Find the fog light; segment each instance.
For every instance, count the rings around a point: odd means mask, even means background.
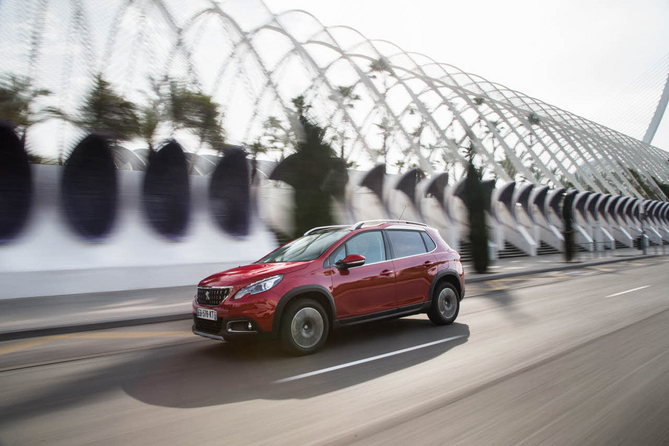
[[[250,332],[253,328],[252,324],[249,322],[248,325],[248,329]]]

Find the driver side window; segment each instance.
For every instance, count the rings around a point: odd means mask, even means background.
[[[336,262],[342,260],[348,255],[355,254],[362,255],[365,259],[365,265],[381,262],[387,260],[385,246],[382,233],[379,231],[368,231],[355,236],[350,239],[337,249],[330,257],[330,265],[334,266]]]
[[[361,255],[366,258],[365,265],[381,262],[386,260],[385,247],[382,233],[379,231],[370,231],[359,234],[345,243],[347,255],[356,254]]]

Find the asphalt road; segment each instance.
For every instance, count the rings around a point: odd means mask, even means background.
[[[669,259],[655,258],[570,271],[471,284],[456,325],[434,327],[424,315],[344,329],[335,334],[321,353],[303,358],[286,357],[274,343],[230,345],[191,336],[189,321],[183,321],[4,342],[0,344],[0,445],[155,444],[433,444],[669,444]]]

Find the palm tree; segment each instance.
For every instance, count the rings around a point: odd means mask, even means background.
[[[538,125],[540,124],[541,120],[539,116],[532,112],[528,114],[528,121],[530,125],[530,142],[529,146],[532,147],[534,144],[534,133],[531,131],[533,126]]]
[[[393,131],[393,127],[390,123],[390,121],[387,116],[384,116],[379,124],[374,124],[381,130],[381,134],[383,138],[382,148],[380,149],[379,154],[384,158],[384,164],[387,164],[388,148],[388,140],[392,135]]]
[[[265,131],[262,138],[265,140],[265,147],[270,151],[278,151],[280,155],[279,160],[284,160],[286,150],[291,146],[292,142],[290,135],[290,131],[288,131],[277,117],[273,116],[269,116],[263,124]]]
[[[206,143],[214,150],[222,152],[225,145],[225,136],[221,124],[223,116],[217,103],[213,101],[212,97],[201,92],[190,89],[186,86],[173,80],[170,84],[170,91],[169,110],[170,118],[175,128],[184,128],[194,130],[200,139],[200,144]]]
[[[290,100],[292,101],[297,111],[298,117],[303,124],[302,120],[306,119],[307,114],[311,107],[311,105],[306,102],[304,95],[300,95]]]
[[[110,83],[103,78],[102,73],[95,76],[93,86],[84,99],[76,114],[72,116],[62,112],[58,112],[57,117],[79,127],[89,133],[97,133],[108,139],[112,150],[117,149],[119,141],[128,141],[141,134],[140,129],[140,123],[136,105],[119,94],[115,92]],[[63,153],[59,153],[59,164],[63,163]]]
[[[360,95],[355,93],[355,84],[348,86],[338,86],[338,90],[335,94],[330,95],[329,99],[339,101],[340,100],[345,108],[351,109],[355,108],[355,102],[360,101],[361,99]],[[343,126],[341,130],[336,131],[336,135],[332,138],[332,142],[339,142],[340,148],[340,157],[346,161],[348,157],[345,151],[346,142],[351,138],[347,135],[346,126]],[[344,113],[343,121],[347,121],[346,115]]]
[[[34,102],[39,98],[51,95],[50,91],[46,89],[39,89],[33,88],[30,80],[26,77],[8,75],[0,78],[0,120],[8,121],[13,128],[19,132],[23,141],[25,141],[26,134],[28,129],[31,125],[61,116],[62,112],[53,107],[43,107],[35,110]],[[43,164],[53,164],[57,161],[32,154],[29,154],[31,162]]]
[[[335,131],[335,135],[331,136],[331,141],[334,146],[334,143],[338,143],[339,147],[339,153],[341,158],[345,160],[345,147],[347,142],[350,138],[347,136],[345,128],[342,127],[341,129]]]
[[[464,201],[468,211],[469,235],[474,266],[477,273],[485,273],[489,265],[488,244],[488,237],[485,216],[485,193],[481,183],[482,177],[482,171],[476,168],[473,161],[473,157],[475,153],[473,144],[468,156],[468,163],[464,186]]]
[[[387,73],[394,77],[394,73],[387,58],[383,57],[371,61],[369,69],[371,73],[373,73],[370,77],[375,79],[376,73]]]
[[[40,115],[44,110],[36,113],[31,110],[34,102],[37,98],[47,96],[51,94],[50,90],[42,89],[34,89],[27,77],[22,77],[10,75],[0,78],[0,119],[10,122],[13,126],[18,128],[24,133],[30,125],[40,121]]]
[[[354,90],[356,85],[354,84],[350,86],[338,86],[338,91],[341,96],[344,106],[351,109],[355,107],[354,103],[361,100],[360,95],[356,94]]]
[[[528,116],[528,120],[531,126],[532,125],[538,125],[541,121],[540,117],[534,113],[532,111]]]
[[[150,92],[145,92],[148,104],[140,108],[139,113],[139,132],[141,137],[147,144],[150,154],[155,151],[153,144],[157,129],[161,121],[170,119],[170,115],[167,109],[170,97],[166,93],[164,88],[168,83],[168,79],[166,75],[162,80],[156,80],[150,76],[149,80],[151,87]]]
[[[508,155],[505,154],[505,158],[501,161],[500,165],[506,172],[512,181],[514,180],[517,173],[518,173],[516,168],[513,163],[508,156]]]
[[[490,127],[484,129],[484,138],[490,136],[492,143],[492,151],[491,158],[495,163],[495,158],[497,147],[498,149],[497,143],[497,139],[494,132],[498,132],[502,129],[499,126],[499,121],[489,121]]]
[[[110,83],[105,80],[99,73],[95,78],[95,82],[93,87],[86,97],[83,104],[78,110],[78,116],[71,121],[88,132],[102,132],[108,134],[113,141],[127,141],[140,134],[139,118],[137,114],[137,109],[135,104],[127,100],[113,90]]]
[[[251,144],[248,148],[252,158],[251,181],[253,185],[256,175],[257,171],[257,155],[267,152],[267,148],[263,146],[260,141],[256,141],[255,143]]]
[[[564,222],[563,236],[564,240],[564,252],[566,262],[571,262],[573,258],[575,245],[574,241],[573,220],[573,214],[572,209],[575,196],[574,194],[567,194],[564,199],[562,211],[562,218]]]
[[[330,202],[332,182],[327,180],[333,178],[336,163],[332,161],[336,153],[325,139],[325,129],[308,118],[306,112],[311,108],[305,101],[303,95],[292,99],[297,111],[297,117],[303,129],[304,138],[296,144],[296,152],[283,162],[288,163],[290,160],[293,167],[288,181],[295,189],[295,224],[298,235],[315,226],[331,225],[334,220],[331,209]],[[340,160],[340,168],[346,171]]]
[[[380,93],[384,102],[389,88],[389,78],[395,76],[394,72],[387,58],[381,57],[378,59],[373,60],[370,64],[368,77],[372,79],[377,79],[378,76],[381,76],[383,89]],[[380,129],[383,137],[383,143],[380,152],[384,159],[384,163],[387,163],[388,148],[387,146],[388,140],[391,136],[393,131],[393,127],[390,123],[390,118],[387,113],[384,113],[381,118],[381,122],[375,125]]]
[[[24,136],[28,126],[52,118],[58,118],[74,124],[89,132],[102,132],[108,134],[113,141],[128,140],[139,134],[138,118],[135,105],[113,91],[110,84],[103,79],[102,75],[97,74],[93,88],[87,95],[76,116],[70,116],[53,107],[46,107],[36,113],[32,113],[31,108],[32,103],[36,98],[49,95],[50,91],[42,89],[38,90],[32,89],[29,81],[25,78],[10,76],[0,89],[2,115],[14,123],[18,127],[22,127]],[[59,154],[59,163],[62,164],[62,154]]]
[[[257,160],[257,155],[267,152],[267,148],[263,146],[261,142],[257,141],[258,142],[254,142],[249,148],[249,151],[252,157],[252,160],[255,161]]]
[[[139,115],[139,134],[147,144],[150,153],[154,153],[153,141],[156,131],[161,119],[159,110],[153,105],[141,107]]]

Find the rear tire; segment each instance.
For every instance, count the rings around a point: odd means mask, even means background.
[[[322,306],[314,300],[305,298],[290,302],[284,313],[281,321],[280,336],[282,347],[289,353],[293,355],[307,355],[315,352],[322,348],[326,341],[329,333],[329,320],[326,312]]]
[[[459,313],[460,301],[459,294],[453,285],[447,282],[439,283],[434,291],[430,310],[427,313],[430,320],[437,325],[450,325],[455,321]]]

